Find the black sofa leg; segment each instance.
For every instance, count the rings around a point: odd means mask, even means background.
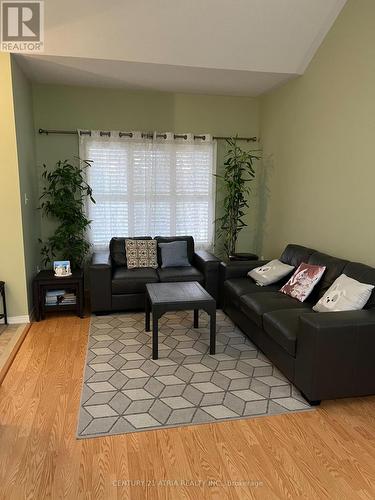
[[[312,406],[319,406],[321,404],[321,400],[312,400],[314,401],[309,401],[309,404]]]
[[[321,400],[312,400],[314,401],[309,401],[307,402],[311,405],[309,406],[319,406],[321,404]]]
[[[321,400],[309,400],[309,398],[303,393],[301,393],[304,398],[308,403],[311,406],[319,406],[321,404]]]
[[[109,311],[105,311],[103,312],[95,312],[95,315],[98,316],[104,316],[109,314]]]

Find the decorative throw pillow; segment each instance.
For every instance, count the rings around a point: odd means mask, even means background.
[[[369,299],[374,288],[373,285],[362,283],[343,274],[342,273],[334,282],[313,308],[314,311],[321,312],[347,311],[354,310],[361,310],[365,306]]]
[[[302,302],[305,301],[321,278],[326,268],[325,266],[320,266],[301,263],[293,275],[285,285],[279,290],[282,292]]]
[[[275,283],[293,271],[295,267],[283,263],[279,260],[275,259],[262,266],[255,268],[248,272],[248,276],[255,280],[256,284],[260,286],[266,286]]]
[[[162,268],[175,267],[186,267],[191,266],[187,256],[187,241],[175,241],[168,243],[159,243],[161,254]]]
[[[158,268],[157,259],[157,242],[154,240],[136,240],[126,239],[125,242],[127,265],[128,269],[139,268]]]

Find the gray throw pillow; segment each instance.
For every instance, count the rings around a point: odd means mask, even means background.
[[[161,254],[162,268],[175,267],[187,267],[191,265],[187,257],[187,241],[175,241],[168,243],[159,243]]]

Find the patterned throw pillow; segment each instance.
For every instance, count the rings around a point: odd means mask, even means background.
[[[342,273],[335,281],[313,308],[314,311],[321,312],[349,311],[354,310],[361,310],[365,306],[369,299],[374,288],[373,285],[362,283],[343,274]]]
[[[269,262],[248,272],[248,276],[255,280],[257,285],[262,286],[266,286],[277,282],[291,273],[294,269],[294,267],[283,263],[277,259]]]
[[[156,240],[136,240],[126,239],[125,242],[127,265],[128,269],[139,268],[158,268],[157,257],[157,244]]]
[[[321,278],[326,268],[325,266],[310,265],[302,262],[293,275],[285,285],[279,290],[283,293],[303,302],[305,301]]]

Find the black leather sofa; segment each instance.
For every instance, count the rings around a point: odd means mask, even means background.
[[[291,244],[287,246],[280,258],[282,262],[295,266],[303,262],[326,266],[326,271],[308,299],[303,303],[280,292],[280,288],[290,276],[275,285],[260,287],[246,275],[248,271],[265,263],[265,261],[234,262],[220,265],[221,299],[224,310],[232,319],[281,371],[302,393],[311,404],[319,404],[321,400],[328,399],[375,394],[375,292],[373,292],[365,308],[359,311],[316,313],[311,308],[339,275],[344,274],[361,282],[375,285],[375,269],[366,265],[333,257],[306,247]]]
[[[145,302],[145,283],[165,282],[198,281],[216,300],[218,296],[218,281],[220,260],[209,252],[203,250],[195,252],[193,236],[159,237],[154,238],[160,243],[181,240],[187,241],[188,259],[192,267],[181,267],[161,268],[161,257],[158,249],[158,269],[146,268],[128,269],[125,251],[125,240],[130,238],[116,237],[111,239],[108,251],[94,253],[89,266],[91,310],[96,313],[106,313],[113,311],[143,309]],[[152,238],[143,236],[131,239],[150,239]]]

